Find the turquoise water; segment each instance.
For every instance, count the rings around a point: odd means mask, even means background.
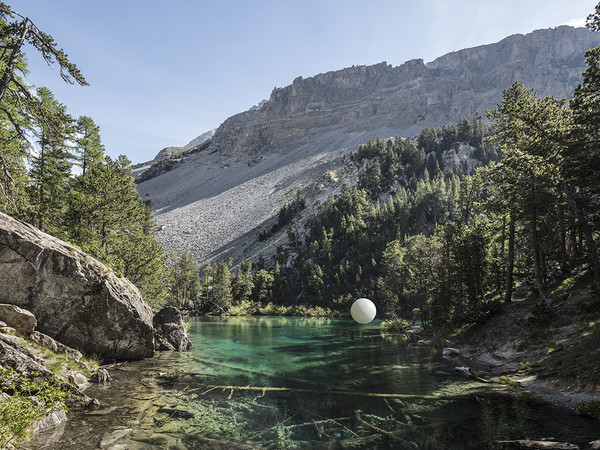
[[[189,320],[193,351],[188,353],[162,353],[152,359],[115,366],[108,370],[117,381],[104,388],[92,387],[86,392],[104,403],[100,410],[72,415],[66,426],[38,439],[30,447],[66,448],[266,448],[369,448],[462,449],[496,448],[499,440],[552,438],[585,446],[600,437],[598,421],[579,417],[565,409],[529,404],[515,399],[501,387],[460,377],[453,369],[460,361],[442,358],[439,351],[380,336],[377,321],[365,326],[346,320],[260,317],[244,318],[198,318]]]

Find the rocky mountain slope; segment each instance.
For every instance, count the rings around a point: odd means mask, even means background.
[[[525,35],[511,36],[497,43],[453,52],[426,64],[421,60],[411,60],[396,68],[384,63],[371,66],[356,66],[307,78],[298,77],[287,87],[274,89],[268,101],[228,119],[216,130],[213,137],[163,172],[137,185],[142,198],[150,202],[160,229],[158,237],[169,249],[187,250],[200,262],[227,255],[240,256],[256,255],[259,248],[248,250],[257,233],[296,189],[304,190],[317,201],[353,174],[344,157],[350,150],[376,137],[414,136],[424,127],[437,127],[480,114],[500,103],[503,89],[521,79],[526,86],[535,88],[541,96],[550,95],[567,99],[581,79],[581,73],[585,68],[584,51],[600,44],[600,36],[583,29],[562,26]],[[328,170],[339,176],[321,178]]]

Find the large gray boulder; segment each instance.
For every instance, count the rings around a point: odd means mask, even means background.
[[[154,355],[154,340],[151,309],[144,303],[139,290],[126,279],[120,278],[104,265],[76,248],[33,227],[0,213],[0,303],[9,303],[31,311],[37,319],[37,330],[68,346],[88,354],[113,359],[139,359]]]
[[[163,351],[163,350],[172,351],[187,351],[192,348],[192,344],[187,335],[180,311],[176,308],[172,306],[167,306],[158,312],[154,317],[153,321],[155,329],[155,336],[156,350]]]

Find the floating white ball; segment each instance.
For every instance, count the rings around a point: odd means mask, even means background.
[[[350,312],[353,319],[357,322],[362,324],[366,324],[370,322],[375,318],[376,312],[376,307],[374,303],[370,300],[365,298],[359,298],[352,304]]]

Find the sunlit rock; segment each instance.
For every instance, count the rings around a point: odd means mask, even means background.
[[[110,269],[78,249],[31,226],[0,213],[0,302],[13,304],[31,311],[37,320],[37,330],[70,347],[76,348],[86,354],[115,359],[137,359],[154,355],[154,340],[151,310],[143,301],[138,289],[126,279],[119,278]]]
[[[6,325],[15,329],[20,334],[26,336],[33,332],[37,324],[36,318],[31,312],[12,304],[0,304],[0,318]]]

